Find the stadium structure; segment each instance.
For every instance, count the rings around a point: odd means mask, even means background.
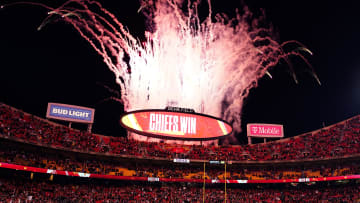
[[[80,131],[28,113],[5,104],[0,104],[0,147],[0,202],[169,202],[322,202],[360,202],[360,115],[321,129],[296,136],[266,143],[237,146],[207,146],[144,142],[118,137],[113,137],[96,134],[86,131]]]

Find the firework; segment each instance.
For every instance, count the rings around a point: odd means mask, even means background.
[[[262,17],[255,18],[246,7],[241,11],[236,11],[235,18],[229,18],[223,14],[213,14],[210,0],[206,2],[208,6],[208,15],[204,20],[200,20],[198,12],[199,1],[164,0],[152,1],[142,1],[139,9],[148,19],[148,27],[145,33],[146,40],[142,42],[130,34],[126,28],[114,15],[104,8],[98,2],[89,0],[71,0],[56,8],[41,5],[49,10],[47,18],[39,25],[39,30],[52,21],[60,19],[71,24],[90,44],[103,58],[107,66],[116,75],[116,82],[121,86],[121,100],[126,111],[142,109],[157,109],[169,106],[179,106],[193,109],[197,112],[219,117],[231,123],[237,133],[241,131],[241,113],[244,99],[248,96],[250,89],[257,86],[259,79],[266,75],[272,77],[268,69],[275,66],[281,59],[290,64],[288,68],[293,69],[287,56],[295,55],[301,58],[312,68],[303,55],[313,53],[297,41],[290,41],[280,44],[272,38],[273,31],[271,27],[261,26]],[[287,46],[292,47],[289,51],[285,51]],[[125,56],[129,58],[128,64],[124,59]],[[297,82],[295,73],[292,78]]]

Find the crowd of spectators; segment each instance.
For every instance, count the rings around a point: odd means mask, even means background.
[[[124,176],[147,177],[170,178],[201,179],[204,177],[203,168],[203,163],[175,163],[165,160],[155,162],[136,159],[129,160],[121,159],[115,159],[104,156],[84,154],[59,150],[48,148],[35,146],[28,144],[11,141],[4,139],[0,139],[0,146],[7,146],[0,148],[0,162],[2,162],[48,169],[88,173],[112,175]],[[258,180],[273,179],[313,178],[351,175],[360,174],[360,160],[346,159],[339,161],[311,162],[311,164],[299,165],[298,163],[285,165],[281,164],[274,165],[272,164],[262,164],[257,166],[236,164],[227,164],[226,179]],[[207,163],[206,169],[205,178],[210,179],[225,179],[224,165]]]
[[[46,179],[46,177],[29,177],[29,174],[7,173],[5,171],[0,179],[0,202],[94,202],[98,203],[103,202],[177,202],[181,203],[190,202],[202,202],[204,197],[206,202],[224,202],[225,196],[224,185],[205,186],[205,194],[201,184],[182,184],[131,182],[116,181],[116,183],[98,180],[81,180],[73,178],[66,178],[59,180],[55,179],[51,181]],[[360,202],[360,183],[352,182],[345,184],[322,184],[310,186],[303,184],[292,186],[288,184],[240,186],[227,186],[226,195],[227,202],[332,202]]]
[[[202,163],[179,164],[173,163],[168,159],[181,158],[208,160],[228,160],[226,178],[248,180],[324,177],[360,174],[360,163],[357,157],[360,153],[360,116],[318,131],[270,143],[240,146],[189,146],[158,143],[140,142],[123,138],[111,137],[75,130],[23,112],[0,103],[0,146],[6,146],[0,148],[0,162],[51,169],[113,175],[145,177],[174,178],[203,178],[203,168]],[[187,184],[119,182],[109,184],[107,181],[89,179],[86,183],[82,180],[58,175],[53,182],[40,177],[49,174],[36,174],[34,179],[29,177],[29,173],[4,169],[0,169],[0,202],[38,202],[42,201],[51,202],[201,202],[203,197],[202,186]],[[329,186],[330,182],[318,183],[319,187],[309,187],[304,185],[273,187],[264,188],[260,184],[249,188],[239,187],[231,187],[227,189],[227,199],[231,202],[292,202],[296,201],[307,202],[332,201],[339,202],[360,202],[360,187],[358,181],[338,186]],[[223,202],[225,195],[222,186],[212,186],[206,189],[205,202]],[[208,165],[206,167],[206,179],[224,179],[225,175],[223,165]],[[315,160],[308,164],[301,162],[283,164],[265,163],[254,165],[245,162],[235,163],[240,161],[308,160]],[[340,160],[316,161],[327,158],[343,158]],[[150,159],[161,159],[154,162]],[[66,181],[55,181],[60,178]]]
[[[98,153],[143,158],[159,158],[170,159],[179,157],[191,159],[212,160],[251,161],[296,160],[319,159],[352,156],[360,153],[360,115],[349,120],[321,130],[303,135],[263,144],[259,144],[240,146],[182,146],[160,143],[139,142],[134,140],[129,140],[123,137],[109,137],[76,130],[50,122],[10,107],[4,104],[0,104],[0,136],[10,139],[15,139],[39,145],[43,145],[75,151]],[[180,154],[171,148],[187,147],[186,152]]]

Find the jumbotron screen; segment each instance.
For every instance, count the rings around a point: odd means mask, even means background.
[[[121,125],[130,131],[138,134],[152,137],[168,139],[193,140],[206,140],[217,139],[229,135],[232,131],[232,127],[225,121],[208,115],[189,112],[176,112],[165,110],[144,110],[129,112],[123,115],[120,120]]]

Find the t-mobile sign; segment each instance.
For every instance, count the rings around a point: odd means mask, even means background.
[[[277,138],[284,137],[283,126],[284,125],[272,124],[247,124],[247,136],[250,137],[272,138]]]

